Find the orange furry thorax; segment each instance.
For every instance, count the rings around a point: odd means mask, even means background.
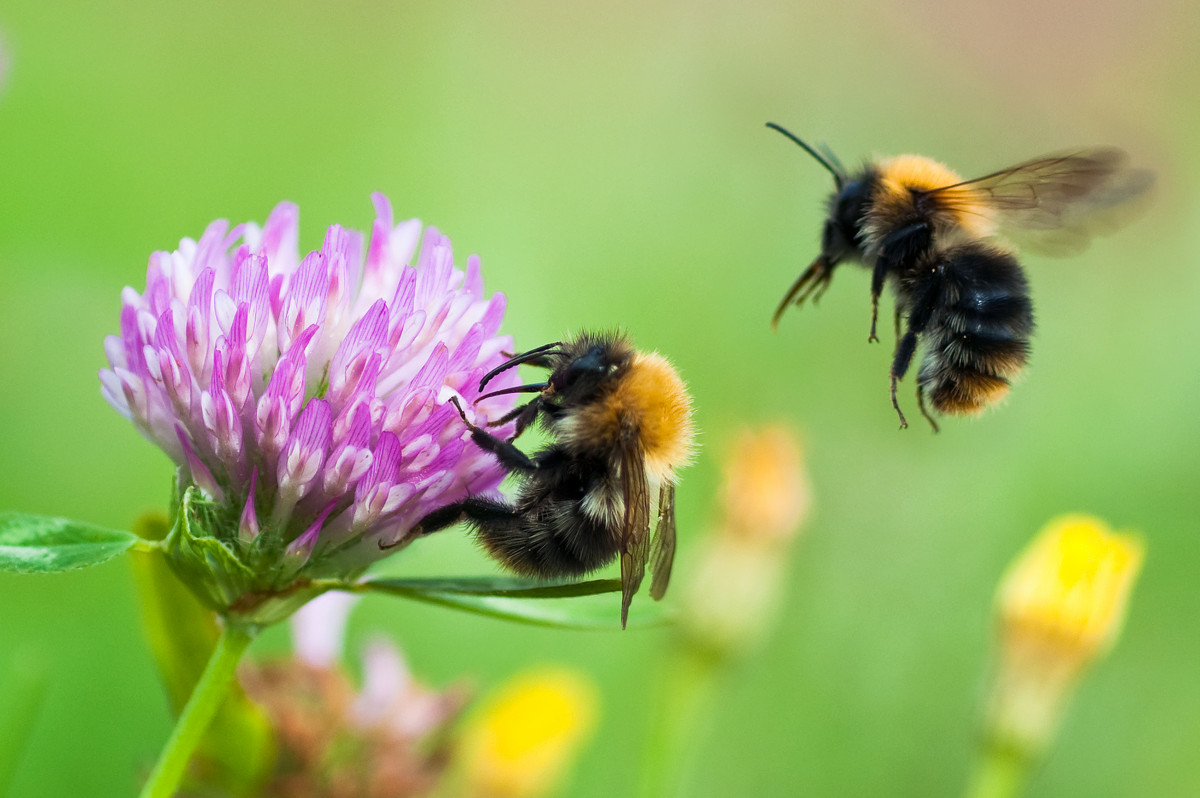
[[[902,218],[913,211],[914,200],[913,192],[931,191],[962,183],[962,177],[944,165],[929,158],[908,154],[882,160],[879,165],[879,183],[874,199],[873,221],[877,227],[887,227],[893,219]],[[943,224],[959,226],[974,236],[988,236],[995,230],[992,214],[985,204],[970,187],[964,187],[939,195],[938,206]]]
[[[686,464],[692,452],[694,433],[691,415],[691,399],[682,380],[667,360],[657,353],[638,353],[610,392],[600,400],[579,409],[571,437],[581,447],[608,450],[617,443],[618,435],[635,434],[646,461],[648,476],[659,482],[673,482],[676,468]]]

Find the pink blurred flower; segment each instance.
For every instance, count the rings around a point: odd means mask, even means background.
[[[241,555],[253,550],[282,556],[284,577],[350,572],[382,556],[382,547],[404,542],[413,524],[432,509],[497,487],[505,474],[494,458],[465,439],[466,430],[449,399],[461,395],[463,407],[472,408],[482,374],[502,362],[511,339],[497,336],[506,303],[501,293],[485,298],[477,256],[469,257],[464,271],[455,267],[449,239],[415,220],[394,224],[388,199],[373,195],[377,216],[368,242],[363,234],[332,225],[321,248],[302,257],[298,249],[298,207],[286,202],[275,207],[264,225],[212,222],[198,241],[184,239],[177,250],[151,255],[144,294],[125,288],[119,334],[105,340],[110,367],[100,372],[105,399],[178,464],[181,489],[195,486],[218,507],[219,524],[204,530]],[[475,411],[494,418],[512,407],[511,395],[481,401]],[[515,384],[516,374],[506,374],[504,386]]]
[[[356,689],[340,658],[346,617],[356,597],[330,592],[310,602],[291,617],[297,657],[241,667],[238,676],[248,695],[264,709],[276,739],[277,757],[261,794],[269,798],[413,798],[432,794],[448,765],[447,730],[459,714],[468,696],[460,687],[437,691],[420,684],[407,668],[398,649],[388,641],[373,642],[363,658],[362,690]]]

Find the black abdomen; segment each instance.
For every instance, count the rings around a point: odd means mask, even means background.
[[[585,497],[605,483],[606,469],[602,462],[561,457],[561,448],[552,447],[540,455],[545,470],[529,474],[522,482],[515,508],[495,517],[473,519],[477,537],[494,557],[519,574],[544,578],[589,573],[612,562],[618,554],[618,537],[604,518],[585,511]]]
[[[1029,340],[1034,324],[1027,282],[1020,265],[1011,253],[982,243],[972,243],[950,248],[941,253],[936,268],[940,275],[941,299],[925,333],[926,352],[918,374],[918,390],[940,412],[954,414],[976,414],[998,401],[1007,393],[1011,380],[1023,369],[1028,358]]]

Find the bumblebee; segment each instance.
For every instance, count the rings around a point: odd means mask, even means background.
[[[844,261],[861,263],[872,269],[870,342],[879,341],[876,331],[879,299],[886,283],[894,290],[896,343],[890,373],[890,397],[903,429],[908,424],[896,398],[897,384],[909,370],[919,340],[925,346],[916,381],[918,408],[937,432],[938,425],[926,408],[926,398],[937,413],[974,416],[1002,399],[1027,362],[1034,319],[1028,283],[1013,249],[1004,240],[1047,254],[1067,254],[1081,250],[1091,235],[1119,223],[1154,181],[1151,172],[1127,168],[1125,154],[1113,148],[1098,148],[1035,159],[968,181],[937,162],[914,154],[868,163],[857,172],[847,172],[831,151],[818,151],[779,125],[767,123],[814,157],[834,178],[835,190],[829,199],[820,254],[790,287],[773,316],[773,329],[788,306],[817,298],[828,288],[835,267]]]
[[[490,392],[479,399],[509,393],[536,393],[534,399],[486,425],[493,428],[515,422],[513,436],[506,440],[471,421],[463,407],[454,400],[475,444],[492,453],[519,482],[515,502],[474,496],[432,512],[418,523],[418,532],[423,535],[465,520],[491,555],[517,574],[543,578],[584,575],[607,565],[619,556],[622,586],[621,622],[624,629],[630,604],[642,581],[649,561],[652,575],[650,594],[656,600],[665,595],[677,542],[673,501],[678,469],[689,461],[694,441],[690,397],[682,380],[663,356],[637,352],[625,336],[618,334],[584,334],[571,341],[551,343],[515,356],[483,377],[480,391],[498,374],[525,363],[550,370],[547,381]],[[530,457],[512,443],[533,422],[540,421],[553,441]],[[650,530],[652,514],[658,517],[653,537]]]

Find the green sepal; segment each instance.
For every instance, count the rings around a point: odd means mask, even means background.
[[[254,588],[254,574],[238,557],[227,543],[206,532],[212,526],[210,505],[193,486],[185,490],[172,529],[164,541],[169,564],[179,578],[211,609],[224,612],[236,601]]]
[[[23,573],[53,573],[97,565],[124,553],[139,543],[140,539],[131,532],[105,528],[74,520],[15,512],[2,512],[0,516],[0,571]]]
[[[588,630],[620,629],[619,605],[609,600],[599,601],[583,597],[621,592],[621,582],[617,579],[602,579],[565,583],[550,583],[510,578],[483,577],[451,579],[373,579],[359,583],[355,589],[395,595],[487,616],[534,625]],[[631,616],[628,628],[646,628],[670,623],[670,613],[660,604],[644,601]]]
[[[203,606],[175,575],[163,557],[138,554],[132,556],[132,566],[139,594],[143,629],[162,678],[172,710],[177,715],[181,712],[216,646],[219,630],[215,613]],[[273,730],[265,714],[234,684],[222,703],[199,745],[190,770],[194,783],[224,795],[241,796],[255,795],[269,776],[274,765],[275,743]],[[160,516],[147,516],[135,528],[144,537],[155,541],[168,535],[168,523]]]

